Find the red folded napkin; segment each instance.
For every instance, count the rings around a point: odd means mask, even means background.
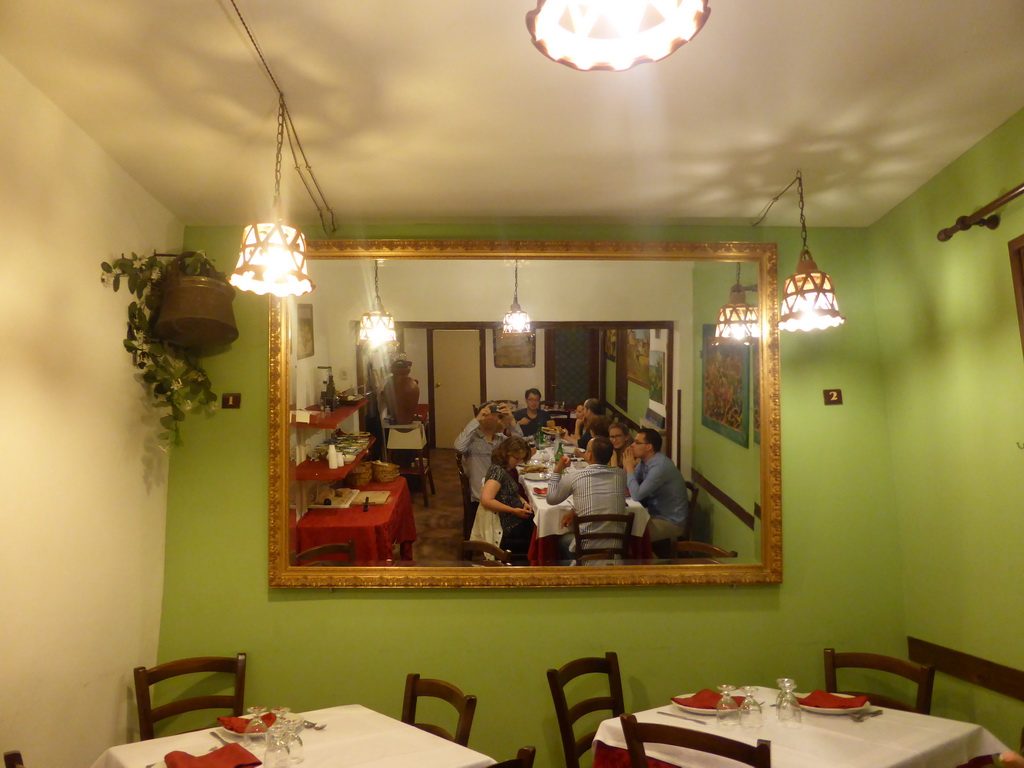
[[[817,689],[805,697],[796,699],[802,705],[811,707],[833,709],[851,709],[863,707],[868,703],[868,696],[843,697]]]
[[[236,733],[243,734],[249,722],[249,718],[230,716],[217,717],[218,722],[226,729]],[[277,716],[273,713],[266,713],[261,718],[268,728],[274,724]]]
[[[721,693],[708,689],[704,689],[686,698],[678,697],[671,698],[673,702],[679,705],[699,709],[715,710],[722,697]],[[745,697],[741,696],[733,696],[733,698],[739,705]]]
[[[168,768],[254,768],[261,765],[261,761],[256,758],[240,744],[233,743],[197,757],[182,751],[174,751],[167,754],[164,759]]]

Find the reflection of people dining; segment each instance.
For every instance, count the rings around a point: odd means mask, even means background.
[[[529,447],[522,437],[512,437],[500,442],[492,452],[491,463],[486,472],[480,495],[480,505],[471,538],[494,542],[505,550],[517,555],[526,555],[533,534],[532,505],[520,492],[520,486],[511,473],[528,455]]]
[[[623,467],[623,456],[624,452],[631,452],[630,446],[632,445],[633,439],[629,429],[625,424],[615,422],[610,425],[608,432],[608,436],[611,442],[613,449],[613,453],[609,465],[613,467]]]
[[[526,389],[525,396],[526,408],[516,410],[513,414],[514,419],[521,429],[524,437],[534,436],[541,427],[553,425],[552,415],[540,407],[541,399],[541,393],[537,388]]]
[[[595,418],[604,416],[604,405],[596,398],[589,398],[577,408],[577,415],[575,431],[572,436],[565,435],[564,440],[583,450],[592,436],[592,425]]]
[[[629,451],[623,452],[623,460],[630,496],[645,506],[651,517],[648,527],[652,543],[665,540],[674,540],[683,534],[688,513],[688,502],[685,481],[679,470],[668,457],[661,453],[662,438],[656,429],[642,428],[637,434]],[[655,545],[656,552],[660,548]]]
[[[589,443],[585,455],[586,467],[569,475],[563,474],[570,462],[569,457],[563,456],[554,469],[549,481],[547,500],[549,504],[556,505],[572,496],[575,509],[567,512],[561,519],[562,528],[570,526],[574,517],[580,517],[580,529],[583,534],[608,530],[618,532],[618,524],[609,522],[599,523],[585,523],[586,516],[597,514],[623,514],[625,510],[626,479],[623,470],[607,466],[614,452],[610,441],[607,437],[594,436]],[[571,532],[564,537],[568,544],[566,550],[571,556],[575,551],[575,543]],[[595,547],[609,547],[617,544],[614,539],[591,541]]]
[[[467,425],[456,439],[454,445],[455,449],[464,455],[466,471],[469,477],[472,498],[478,502],[484,477],[491,463],[491,457],[494,447],[509,436],[522,436],[522,429],[515,423],[510,408],[491,402],[482,405],[476,416]]]

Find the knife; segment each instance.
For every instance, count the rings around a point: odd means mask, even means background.
[[[672,712],[660,711],[659,710],[658,714],[674,717],[692,722],[703,725],[707,724],[705,721]]]

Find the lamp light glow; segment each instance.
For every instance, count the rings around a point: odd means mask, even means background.
[[[306,240],[300,230],[279,221],[275,223],[258,223],[247,226],[244,231],[237,266],[229,278],[230,283],[241,290],[252,292],[260,295],[271,294],[279,297],[303,295],[312,291],[314,287],[307,274],[305,262]]]

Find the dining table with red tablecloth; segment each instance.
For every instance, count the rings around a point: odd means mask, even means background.
[[[309,509],[295,525],[293,542],[295,551],[300,552],[323,544],[355,542],[355,561],[388,561],[393,559],[393,545],[398,542],[401,560],[412,560],[412,546],[417,536],[409,489],[404,476],[388,482],[372,482],[358,486],[361,491],[389,491],[388,501],[380,505],[369,505],[365,512],[362,505],[349,507],[319,507]]]

